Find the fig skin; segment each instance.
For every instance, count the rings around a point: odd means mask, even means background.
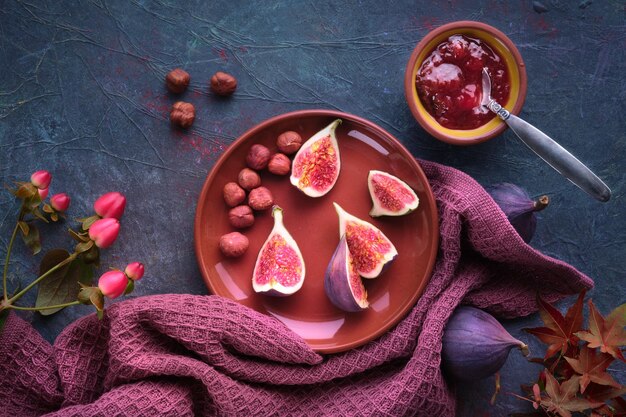
[[[327,295],[332,304],[343,311],[352,312],[357,312],[368,308],[367,294],[363,287],[362,290],[364,295],[361,300],[356,300],[354,296],[349,282],[350,276],[349,268],[351,267],[352,260],[349,252],[345,234],[341,239],[329,263],[325,273],[324,287]]]
[[[448,374],[460,380],[476,380],[488,377],[498,371],[505,363],[511,349],[515,347],[519,348],[526,357],[529,353],[527,345],[511,336],[493,316],[479,309],[468,306],[461,306],[456,309],[444,329],[442,355],[442,364]]]
[[[532,200],[529,196],[526,191],[516,185],[509,183],[502,183],[487,187],[486,189],[505,214],[511,224],[526,243],[530,243],[535,233],[537,220],[535,212],[543,210],[549,203],[549,197],[545,195],[536,200]]]

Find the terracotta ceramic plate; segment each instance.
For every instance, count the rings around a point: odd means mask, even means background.
[[[226,150],[207,177],[198,202],[195,223],[195,243],[197,260],[204,279],[211,292],[237,301],[260,312],[276,318],[305,339],[314,350],[325,353],[344,351],[361,345],[377,337],[401,320],[418,299],[431,274],[438,247],[438,220],[435,200],[424,173],[409,152],[393,137],[375,124],[349,114],[324,110],[308,110],[281,115],[268,120],[247,131]],[[279,134],[288,130],[299,132],[305,140],[337,118],[344,120],[337,130],[341,161],[340,176],[333,189],[321,198],[310,198],[291,185],[288,176],[281,177],[265,172],[261,173],[262,181],[273,193],[275,202],[284,209],[284,224],[301,248],[306,267],[306,278],[300,291],[290,297],[274,297],[254,293],[251,280],[257,254],[272,228],[273,220],[269,210],[256,216],[255,224],[243,233],[250,239],[250,248],[241,258],[233,259],[223,257],[218,248],[219,236],[233,231],[227,220],[228,208],[223,201],[222,192],[225,183],[236,180],[239,171],[245,167],[245,157],[251,145],[261,143],[276,152],[275,141]],[[332,204],[334,200],[350,213],[374,224],[388,236],[397,248],[399,255],[387,270],[376,279],[364,280],[371,308],[357,313],[346,313],[334,307],[326,297],[324,289],[324,272],[339,241],[338,219]],[[407,216],[372,219],[368,214],[372,205],[367,186],[367,176],[370,169],[386,171],[404,180],[415,190],[420,200],[419,208]]]

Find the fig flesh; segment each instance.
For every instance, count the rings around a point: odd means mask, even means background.
[[[276,296],[286,296],[295,293],[302,287],[305,276],[305,264],[300,250],[297,244],[283,224],[283,211],[280,207],[275,205],[272,209],[272,215],[274,219],[274,225],[272,230],[260,250],[254,267],[252,283],[255,292]]]
[[[369,305],[367,298],[367,294],[362,281],[358,273],[355,269],[353,259],[348,248],[346,236],[344,235],[341,239],[326,270],[324,284],[325,292],[332,303],[339,309],[350,312],[354,312],[366,309]]]
[[[345,235],[347,243],[348,249],[353,258],[355,269],[363,278],[375,278],[382,272],[384,267],[394,259],[398,253],[391,241],[375,226],[348,213],[340,207],[337,203],[333,203],[339,218],[339,233],[340,237]]]
[[[386,216],[401,216],[410,213],[418,207],[419,203],[419,199],[415,193],[405,182],[394,176],[383,171],[371,170],[368,176],[368,187],[373,204],[373,206],[369,214],[373,217]]]
[[[342,119],[337,119],[329,125],[315,134],[303,144],[296,154],[293,160],[290,178],[290,182],[305,194],[311,197],[320,197],[328,193],[334,186],[338,178],[341,166],[339,149],[335,132],[337,127],[342,123]]]

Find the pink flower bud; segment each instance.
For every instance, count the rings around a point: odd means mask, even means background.
[[[44,188],[46,189],[38,189],[38,192],[41,200],[43,200],[47,197],[49,192],[49,188]]]
[[[63,193],[53,195],[50,199],[50,203],[53,209],[60,212],[65,212],[68,208],[70,204],[70,198],[67,194]]]
[[[110,192],[103,195],[96,200],[94,204],[94,210],[101,218],[113,218],[120,219],[124,212],[126,201],[125,196],[118,192]]]
[[[134,281],[140,280],[143,277],[144,273],[144,265],[138,262],[134,262],[127,265],[124,271],[128,278],[132,279]]]
[[[89,236],[95,243],[98,248],[106,248],[112,245],[116,239],[119,233],[120,227],[119,221],[114,218],[106,218],[95,221],[89,228]]]
[[[52,178],[50,173],[45,170],[40,170],[35,172],[31,176],[31,183],[39,189],[47,189],[49,186]]]
[[[128,279],[125,274],[121,271],[115,270],[111,270],[101,275],[98,281],[98,287],[104,296],[113,299],[118,297],[123,294],[125,290],[128,283]]]

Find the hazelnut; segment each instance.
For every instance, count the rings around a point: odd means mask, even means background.
[[[227,205],[231,207],[234,207],[240,204],[245,200],[246,196],[245,192],[237,183],[233,182],[228,182],[224,187],[223,193],[224,199]]]
[[[183,128],[187,128],[191,126],[195,118],[195,110],[194,106],[190,103],[180,101],[173,104],[172,109],[170,115],[170,119],[171,123],[179,126]]]
[[[254,223],[254,216],[252,210],[249,206],[245,205],[241,205],[231,209],[228,214],[230,224],[236,228],[246,228],[252,226]]]
[[[268,165],[268,169],[270,173],[278,175],[285,175],[289,174],[291,167],[291,162],[289,158],[285,155],[281,153],[275,153],[270,159]]]
[[[185,91],[188,86],[190,82],[190,75],[185,71],[179,68],[176,68],[168,73],[166,76],[166,85],[169,91],[173,93],[179,94]]]
[[[249,244],[248,238],[242,234],[238,232],[233,232],[224,235],[220,237],[219,244],[219,249],[225,256],[230,257],[238,257],[244,254],[248,248]]]
[[[269,189],[265,187],[261,186],[250,191],[248,198],[248,205],[253,209],[259,211],[265,210],[270,208],[273,204],[273,197]]]
[[[266,147],[259,144],[254,144],[250,149],[248,154],[246,158],[246,162],[249,167],[256,170],[260,170],[264,169],[267,165],[269,161],[271,155],[270,150]]]
[[[237,82],[236,78],[231,75],[224,72],[217,72],[210,78],[210,87],[213,92],[221,96],[228,96],[232,94],[236,90],[237,86]]]
[[[300,135],[296,132],[292,131],[287,131],[278,136],[276,144],[280,151],[287,155],[293,154],[299,150],[302,144],[302,139]]]
[[[244,189],[249,191],[260,186],[261,184],[261,179],[258,173],[254,170],[247,168],[243,168],[240,172],[238,176],[238,182],[240,186]]]

